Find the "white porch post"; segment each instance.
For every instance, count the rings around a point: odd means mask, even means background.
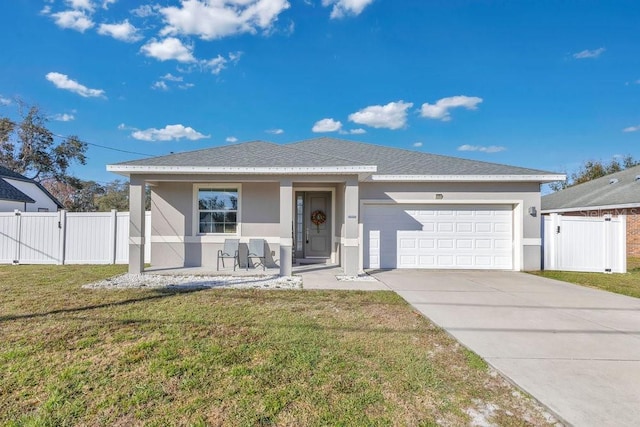
[[[292,180],[280,180],[280,276],[292,276],[292,254],[293,240],[292,236],[293,224],[293,193]]]
[[[131,174],[130,181],[130,187],[129,208],[130,212],[129,219],[129,273],[138,274],[144,272],[145,223],[145,180]]]
[[[347,179],[345,186],[345,193],[344,197],[345,215],[344,221],[345,227],[344,252],[344,265],[343,267],[345,276],[357,276],[359,267],[359,220],[358,216],[359,212],[359,187],[357,177]]]

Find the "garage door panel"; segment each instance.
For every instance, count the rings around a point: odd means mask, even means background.
[[[510,205],[490,206],[464,205],[447,207],[423,205],[367,205],[363,211],[363,221],[367,237],[375,232],[373,241],[369,243],[369,268],[426,268],[511,269],[513,265],[513,210]]]

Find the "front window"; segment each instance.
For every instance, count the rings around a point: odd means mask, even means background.
[[[199,233],[221,233],[234,234],[237,232],[238,218],[238,188],[207,188],[203,187],[198,189],[199,230]]]

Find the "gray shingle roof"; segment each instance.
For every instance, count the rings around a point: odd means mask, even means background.
[[[28,178],[1,165],[0,166],[0,199],[5,200],[24,202],[31,203],[36,203],[33,199],[6,181],[2,179],[3,177],[33,183],[60,208],[64,206],[38,182]]]
[[[438,155],[364,143],[324,137],[283,145],[257,141],[130,161],[116,164],[115,166],[162,166],[185,167],[326,167],[339,166],[377,166],[377,175],[558,175],[551,172]]]
[[[245,143],[217,147],[138,160],[120,163],[117,165],[160,166],[228,167],[316,167],[339,166],[365,165],[351,160],[337,158],[323,153],[303,153],[288,146],[260,141],[254,141]]]
[[[626,169],[622,171],[589,181],[542,197],[542,210],[555,210],[575,208],[603,206],[614,206],[633,203],[640,203],[640,180],[636,180],[636,177],[640,176],[640,165]],[[616,178],[618,181],[614,183],[609,182]]]
[[[6,181],[0,177],[0,200],[6,200],[10,201],[21,202],[33,203],[36,201],[31,198]]]
[[[377,174],[382,175],[530,175],[549,174],[550,172],[459,158],[432,154],[396,148],[323,137],[294,143],[288,146],[307,152],[321,152],[330,153],[353,162],[357,161],[367,164],[378,165]]]

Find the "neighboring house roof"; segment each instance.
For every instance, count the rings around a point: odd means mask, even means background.
[[[585,210],[612,207],[633,207],[640,206],[640,165],[577,185],[576,185],[542,197],[542,203],[541,208],[543,212],[555,212]]]
[[[0,199],[20,202],[35,203],[36,201],[18,189],[9,182],[2,178],[7,178],[27,182],[34,184],[49,198],[60,208],[64,206],[38,182],[24,176],[1,165],[0,166]]]
[[[18,202],[35,203],[35,200],[34,200],[6,181],[0,177],[0,200],[6,200],[14,202]]]
[[[137,173],[282,173],[329,173],[352,172],[368,175],[371,180],[464,180],[503,180],[506,176],[511,180],[524,180],[544,182],[564,179],[564,175],[544,171],[444,156],[324,137],[283,145],[258,141],[125,162],[107,166],[108,170],[124,174]]]

